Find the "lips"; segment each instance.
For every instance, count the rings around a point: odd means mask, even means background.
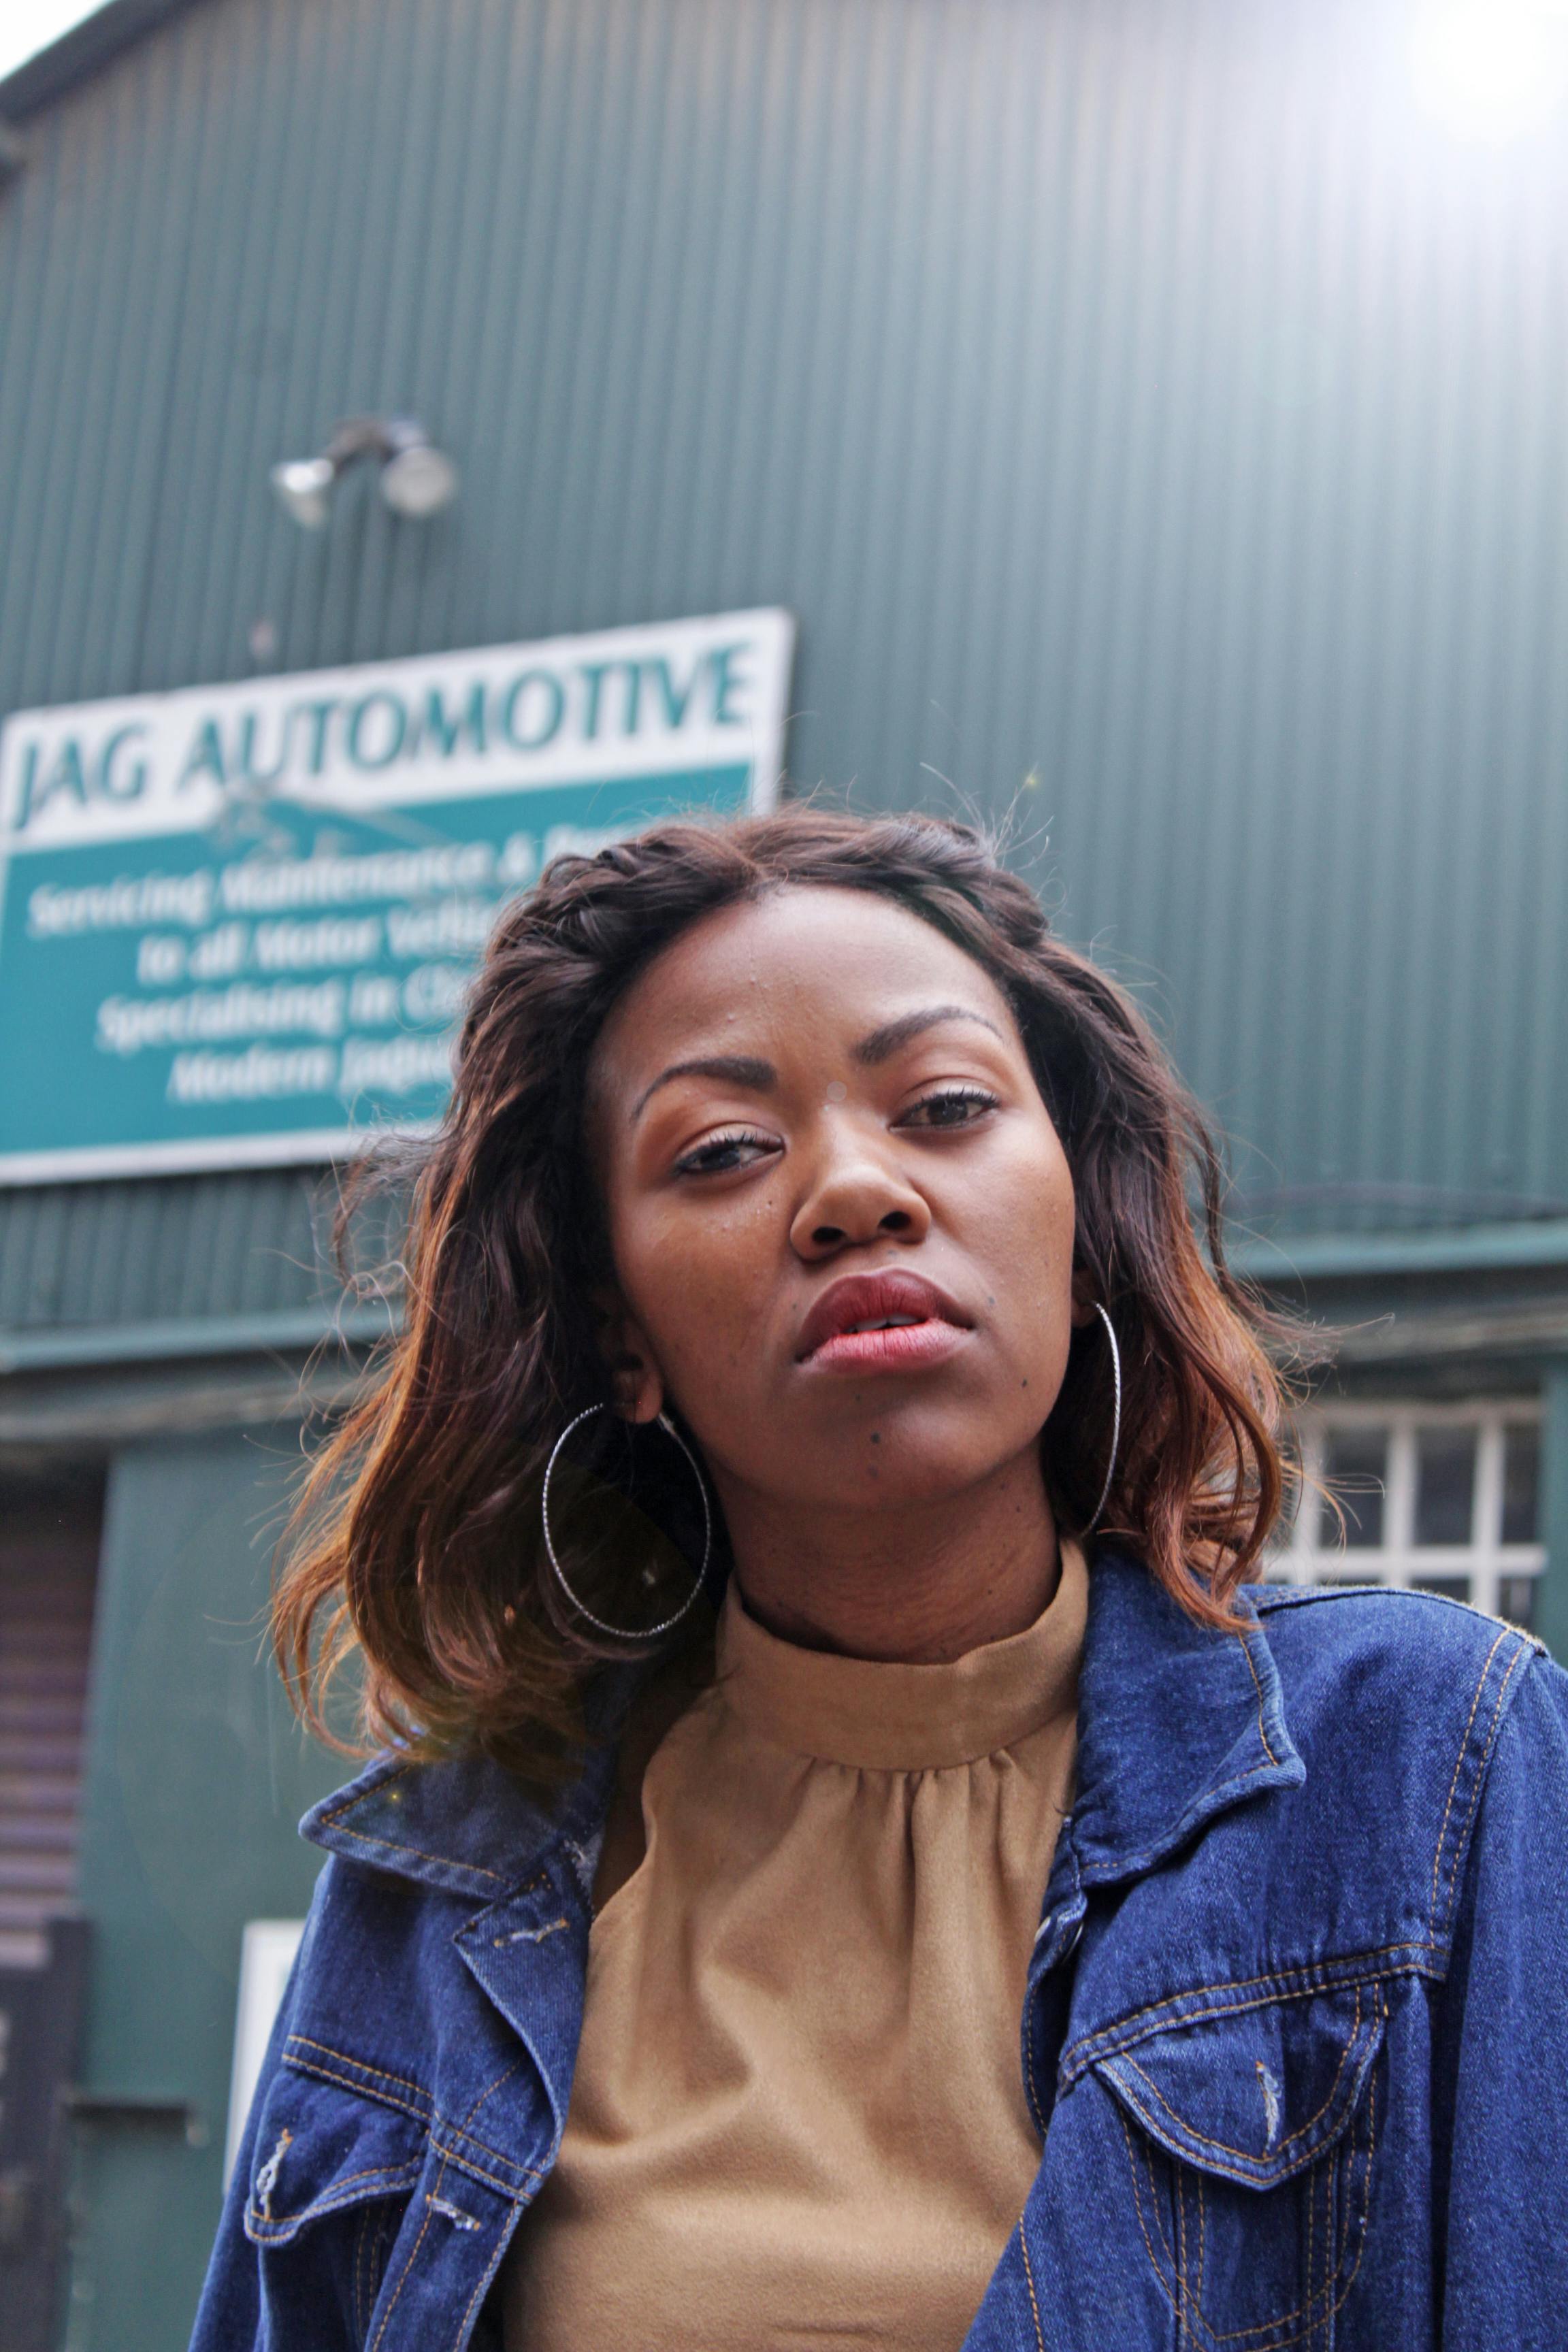
[[[959,1347],[973,1326],[952,1298],[925,1278],[901,1269],[839,1277],[816,1301],[801,1330],[796,1360],[826,1370],[911,1369],[941,1360]]]

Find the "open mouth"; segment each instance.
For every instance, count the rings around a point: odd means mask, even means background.
[[[963,1343],[973,1326],[951,1298],[925,1278],[901,1269],[839,1277],[816,1301],[807,1317],[797,1343],[796,1360],[825,1370],[910,1370],[943,1360]]]

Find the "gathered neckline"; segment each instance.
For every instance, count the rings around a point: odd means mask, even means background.
[[[1077,1681],[1087,1616],[1088,1570],[1080,1547],[1063,1538],[1058,1589],[1037,1621],[1015,1635],[979,1647],[948,1663],[916,1664],[851,1658],[789,1643],[770,1633],[747,1612],[734,1578],[731,1580],[717,1629],[717,1696],[753,1736],[815,1759],[868,1770],[931,1771],[967,1765],[1006,1749],[1076,1710]]]

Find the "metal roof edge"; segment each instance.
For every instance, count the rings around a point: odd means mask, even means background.
[[[105,4],[29,58],[0,81],[0,121],[18,122],[51,103],[100,69],[144,36],[195,5],[196,0],[107,0]]]
[[[311,1349],[322,1344],[342,1348],[374,1344],[390,1336],[395,1327],[389,1312],[381,1307],[360,1307],[336,1314],[317,1308],[275,1310],[247,1315],[150,1320],[116,1326],[52,1327],[33,1330],[0,1329],[0,1374],[288,1350]]]
[[[1228,1254],[1233,1271],[1269,1285],[1305,1280],[1437,1272],[1478,1272],[1531,1266],[1568,1265],[1568,1219],[1544,1219],[1433,1231],[1354,1234],[1313,1234],[1279,1240],[1254,1237],[1239,1243]]]

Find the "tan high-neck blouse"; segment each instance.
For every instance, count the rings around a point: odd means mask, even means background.
[[[1077,1679],[1088,1601],[1083,1555],[1064,1542],[1058,1591],[1034,1627],[942,1666],[869,1663],[807,1650],[773,1638],[747,1614],[732,1581],[719,1625],[717,1675],[658,1745],[641,1783],[646,1853],[594,1920],[584,2027],[560,2158],[508,2257],[506,2352],[718,2352],[809,2346],[812,2352],[957,2352],[1023,2206],[1041,2152],[1023,2089],[1019,2031],[1027,1964],[1074,1764]]]

